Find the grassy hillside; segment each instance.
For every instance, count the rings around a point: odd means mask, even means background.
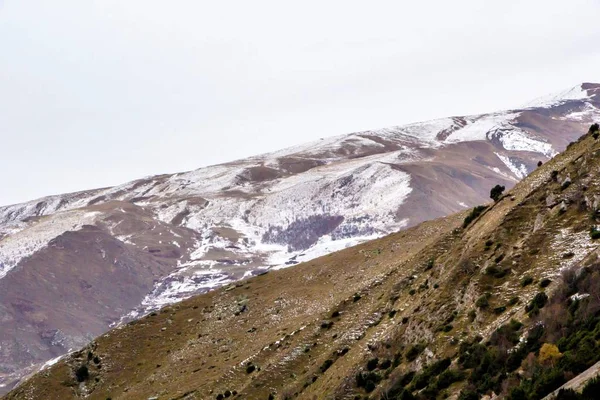
[[[536,399],[546,395],[599,360],[600,264],[597,253],[598,223],[600,204],[600,141],[588,133],[561,154],[539,168],[499,200],[471,215],[467,212],[421,224],[414,228],[281,271],[271,272],[168,307],[98,338],[89,346],[37,374],[5,397],[9,399],[66,399],[70,398],[109,399],[374,399],[447,398],[476,399],[485,394],[501,394],[512,399]]]

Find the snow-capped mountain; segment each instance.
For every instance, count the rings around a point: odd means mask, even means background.
[[[585,83],[562,93],[537,100],[520,109],[480,115],[449,118],[333,137],[275,152],[189,172],[145,178],[116,187],[48,197],[31,202],[0,208],[0,390],[8,388],[36,365],[82,345],[114,325],[192,295],[274,268],[284,268],[431,219],[487,202],[490,188],[497,183],[509,187],[586,132],[590,124],[600,118],[600,84]]]

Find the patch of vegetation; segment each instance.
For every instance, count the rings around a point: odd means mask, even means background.
[[[494,200],[496,202],[499,200],[503,193],[505,189],[505,187],[500,185],[497,185],[493,187],[490,192],[490,198]]]
[[[377,386],[382,379],[381,375],[379,373],[372,371],[368,372],[360,371],[356,376],[356,383],[357,387],[362,388],[368,393],[372,392]]]
[[[541,288],[545,288],[550,285],[551,282],[552,284],[552,280],[547,278],[545,278],[540,281],[539,285]]]
[[[481,215],[487,208],[487,206],[486,206],[480,205],[482,206],[476,206],[476,207],[472,209],[471,213],[464,219],[463,224],[463,228],[465,228],[473,221]]]
[[[491,276],[495,278],[500,279],[504,277],[509,273],[510,273],[510,268],[501,268],[496,265],[493,265],[485,269],[485,274]]]
[[[595,240],[600,239],[600,229],[599,229],[596,227],[592,227],[590,230],[590,236],[592,240]]]
[[[434,267],[435,263],[435,259],[433,257],[428,260],[428,261],[425,268],[426,271],[432,269]]]
[[[526,275],[521,281],[521,287],[525,287],[531,284],[534,280],[532,276]]]
[[[548,301],[548,297],[545,292],[538,292],[534,297],[528,305],[526,306],[525,311],[528,312],[530,316],[538,315],[539,314],[539,310],[545,306]]]
[[[372,371],[376,369],[379,363],[379,359],[377,358],[373,358],[369,360],[368,361],[366,367],[368,371]]]
[[[328,359],[323,362],[324,363],[320,366],[320,370],[323,374],[326,371],[333,365],[334,361],[332,359]]]
[[[491,293],[488,292],[479,297],[476,301],[475,304],[478,308],[487,308],[489,305],[489,298],[491,297]]]
[[[77,382],[83,382],[89,379],[90,375],[89,376],[89,371],[87,365],[80,365],[75,371],[75,375]]]
[[[571,299],[574,293],[600,293],[600,262],[577,271],[566,271],[562,280],[556,283],[557,287],[551,299],[543,292],[538,293],[525,308],[531,313],[536,310],[540,322],[530,326],[525,340],[521,339],[524,335],[524,329],[520,321],[512,320],[494,332],[487,343],[483,344],[476,339],[464,342],[459,346],[458,359],[459,370],[467,375],[467,382],[460,395],[460,399],[477,399],[492,392],[505,393],[508,400],[529,400],[542,398],[559,387],[572,377],[576,376],[600,360],[600,296],[590,296],[576,300]],[[568,399],[579,399],[598,398],[597,394],[600,387],[600,379],[588,384],[593,397],[579,397],[585,395],[564,391],[559,398]]]
[[[424,350],[425,348],[425,344],[420,343],[410,346],[405,355],[406,360],[410,362],[414,361]]]

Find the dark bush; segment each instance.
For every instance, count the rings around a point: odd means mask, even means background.
[[[493,187],[490,192],[490,198],[494,200],[496,202],[499,200],[503,193],[505,189],[505,187],[500,185],[497,185]]]
[[[425,270],[429,270],[433,268],[435,263],[435,259],[434,258],[430,258],[427,263],[426,266]]]
[[[373,391],[381,380],[381,376],[376,372],[364,372],[360,371],[356,376],[356,383],[357,387],[364,388],[368,392]]]
[[[372,371],[376,369],[378,365],[379,361],[379,359],[377,358],[373,358],[369,360],[368,361],[366,367],[368,371]]]
[[[493,265],[487,268],[486,267],[485,274],[491,276],[495,278],[500,279],[504,277],[510,272],[510,268],[500,268],[496,265]]]
[[[541,288],[545,288],[550,285],[550,283],[553,281],[550,279],[546,278],[542,280],[539,285]]]
[[[248,364],[250,365],[247,365],[246,369],[246,373],[249,374],[255,371],[256,370],[256,366],[252,364]]]
[[[87,366],[85,365],[80,365],[75,371],[75,376],[78,382],[82,382],[86,381],[89,377],[89,371]]]
[[[587,382],[582,391],[582,398],[586,400],[597,399],[600,397],[600,377],[596,376],[596,377]]]
[[[537,167],[541,167],[543,164],[543,162],[542,161],[538,161],[537,166]]]
[[[465,373],[461,371],[453,369],[447,369],[439,375],[437,382],[437,386],[439,390],[449,387],[452,383],[464,380],[465,378]]]
[[[471,212],[464,220],[463,224],[463,228],[465,228],[473,221],[483,213],[487,208],[487,206],[476,206]]]
[[[506,306],[500,306],[493,309],[493,312],[498,315],[501,314],[506,311]]]
[[[491,296],[491,294],[490,293],[486,293],[479,297],[475,303],[476,306],[480,308],[487,308],[489,305],[489,299]]]
[[[410,362],[414,361],[424,350],[425,349],[425,345],[421,344],[415,344],[417,345],[412,345],[407,351],[405,355],[405,358]]]
[[[521,281],[521,287],[524,287],[529,285],[529,284],[533,283],[534,280],[533,277],[529,276],[525,276]]]
[[[320,370],[323,373],[329,369],[333,364],[333,360],[329,359],[328,359],[321,365]]]
[[[600,230],[595,227],[592,227],[590,230],[590,236],[592,240],[600,239]]]
[[[535,308],[543,308],[546,304],[548,300],[548,297],[545,292],[538,292],[531,301],[526,307],[526,311],[529,312]]]

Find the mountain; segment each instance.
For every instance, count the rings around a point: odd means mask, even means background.
[[[536,169],[538,161],[547,161],[579,137],[600,114],[600,84],[584,83],[563,93],[540,99],[519,109],[481,115],[450,118],[334,137],[268,154],[184,173],[149,177],[114,187],[60,195],[0,208],[0,390],[7,390],[42,363],[82,346],[111,327],[199,293],[249,277],[316,258],[329,253],[486,202],[491,187],[498,183],[509,188]]]
[[[592,131],[536,170],[493,203],[420,224],[396,233],[285,269],[269,272],[165,307],[102,335],[84,348],[58,360],[11,392],[6,399],[225,399],[481,399],[498,395],[510,399],[540,399],[562,386],[597,394],[598,381],[588,381],[600,371],[600,178],[600,131]],[[591,398],[570,391],[570,398]]]

